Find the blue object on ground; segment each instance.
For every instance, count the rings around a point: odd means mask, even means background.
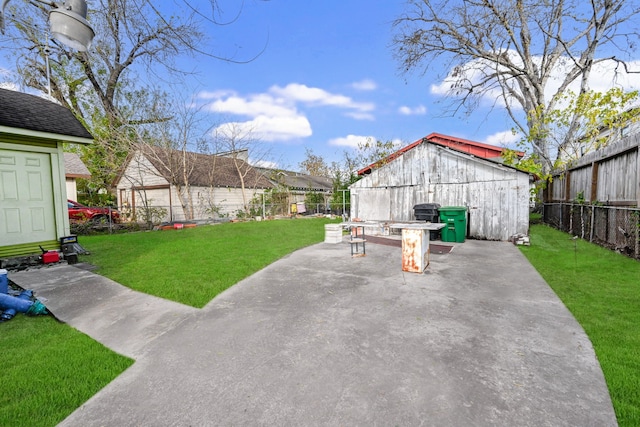
[[[12,319],[17,312],[24,313],[28,315],[48,314],[46,307],[38,300],[33,301],[33,291],[29,290],[24,290],[16,297],[0,293],[0,308],[3,312],[0,318],[0,320],[4,321]]]
[[[8,292],[8,271],[5,269],[0,269],[0,293],[5,294],[9,293]]]

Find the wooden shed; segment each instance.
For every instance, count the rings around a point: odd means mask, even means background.
[[[467,227],[467,237],[494,240],[507,240],[515,234],[528,234],[529,221],[530,175],[511,167],[430,141],[425,138],[412,144],[399,155],[390,155],[390,160],[378,168],[368,170],[369,174],[350,186],[351,194],[351,217],[376,221],[415,221],[413,207],[418,204],[436,203],[442,206],[464,206],[468,208]]]
[[[59,248],[59,239],[69,234],[69,223],[66,199],[63,142],[87,144],[92,142],[92,136],[67,108],[39,97],[0,88],[0,258],[40,253],[39,245],[47,249]]]

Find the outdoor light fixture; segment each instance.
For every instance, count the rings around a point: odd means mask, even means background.
[[[68,0],[61,3],[43,3],[55,6],[49,13],[49,19],[50,29],[52,36],[67,46],[80,51],[85,51],[89,49],[95,34],[86,19],[87,13],[87,5],[85,0]],[[4,9],[9,0],[3,0],[2,9],[0,12],[0,30],[4,35],[4,24],[5,18]]]
[[[49,20],[52,36],[71,48],[81,51],[86,51],[90,46],[95,34],[86,19],[87,13],[87,5],[85,0],[69,0],[49,12]]]

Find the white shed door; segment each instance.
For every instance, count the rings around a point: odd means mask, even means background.
[[[50,160],[50,154],[3,150],[0,154],[0,239],[3,246],[36,242],[56,239],[55,216]]]

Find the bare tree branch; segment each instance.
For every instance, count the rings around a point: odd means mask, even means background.
[[[403,72],[418,70],[425,72],[434,67],[449,66],[449,72],[444,81],[450,84],[449,96],[453,99],[454,113],[463,108],[470,112],[476,108],[480,99],[495,96],[501,97],[506,110],[518,128],[526,135],[529,129],[540,125],[546,111],[555,109],[563,94],[569,87],[578,83],[580,93],[589,90],[589,79],[594,65],[611,58],[597,58],[597,52],[604,46],[616,47],[616,40],[629,38],[630,34],[620,30],[623,25],[633,21],[640,13],[640,7],[636,3],[622,0],[593,0],[586,2],[575,0],[543,1],[531,0],[464,0],[456,3],[434,0],[409,0],[407,11],[394,22],[394,52]],[[544,159],[546,168],[551,168],[552,160],[548,143],[545,139],[537,139],[532,142],[534,152]],[[628,67],[626,62],[617,58],[621,66]],[[570,131],[569,138],[576,138],[575,133]],[[550,80],[561,76],[559,81]],[[526,117],[526,122],[519,117]]]

